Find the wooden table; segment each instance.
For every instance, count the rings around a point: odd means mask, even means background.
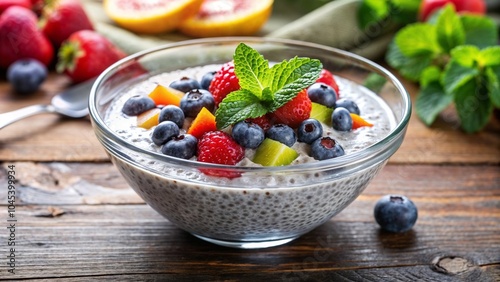
[[[51,115],[32,117],[0,130],[0,173],[2,220],[0,231],[0,280],[39,279],[50,281],[86,281],[99,279],[125,281],[161,280],[180,281],[475,281],[500,281],[500,123],[494,119],[480,134],[466,135],[456,128],[456,115],[451,111],[441,117],[433,127],[427,128],[414,116],[411,121],[405,142],[383,170],[356,201],[326,224],[287,245],[261,250],[242,250],[219,247],[200,240],[178,229],[150,208],[130,189],[111,164],[94,136],[88,119],[70,120]],[[373,218],[373,207],[378,198],[386,194],[402,194],[411,198],[419,207],[419,219],[412,230],[402,234],[392,234],[381,231]],[[37,94],[21,98],[13,95],[7,82],[0,80],[0,113],[35,103],[47,102],[54,93],[68,86],[69,82],[65,77],[52,74]],[[15,174],[15,206],[8,203],[8,176]],[[414,98],[418,88],[413,84],[405,83]],[[9,239],[15,238],[15,246],[8,246]],[[9,219],[9,212],[16,216]]]

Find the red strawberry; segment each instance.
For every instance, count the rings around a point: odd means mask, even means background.
[[[223,65],[221,69],[215,74],[213,79],[209,87],[209,91],[211,92],[214,97],[215,102],[216,106],[230,93],[240,89],[239,81],[234,72],[234,62],[232,61]]]
[[[12,63],[20,59],[27,58],[36,59],[47,66],[51,63],[54,55],[54,51],[50,42],[39,30],[37,26],[37,18],[34,12],[24,7],[18,6],[11,6],[4,11],[0,17],[0,68],[6,68]]]
[[[245,150],[227,133],[220,131],[211,131],[204,134],[198,142],[198,153],[197,160],[201,162],[230,165],[234,165],[243,159],[245,155]],[[210,175],[227,177],[231,178],[238,177],[240,173],[213,169],[203,169],[202,171],[206,174]]]
[[[270,113],[271,119],[274,123],[280,123],[285,124],[293,128],[297,128],[301,122],[308,118],[309,118],[312,106],[311,101],[308,96],[307,91],[304,89],[294,98],[284,105],[279,108],[274,112]]]
[[[48,0],[42,11],[42,17],[40,22],[41,24],[43,33],[51,40],[55,47],[59,47],[72,33],[82,30],[93,30],[93,26],[79,0]]]
[[[84,30],[73,33],[61,47],[58,53],[59,59],[57,67],[57,72],[65,72],[75,82],[81,82],[97,76],[112,64],[126,56],[126,54],[111,43],[108,39],[94,31],[90,30]]]
[[[335,80],[335,79],[332,74],[332,73],[325,69],[322,69],[322,70],[319,77],[316,82],[321,82],[326,84],[332,87],[335,91],[337,95],[337,99],[339,99],[339,87]]]
[[[30,9],[32,8],[32,4],[30,0],[1,0],[0,3],[0,14],[1,14],[8,8],[12,6],[19,6],[24,7]]]

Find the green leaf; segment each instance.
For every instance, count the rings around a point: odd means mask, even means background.
[[[461,22],[459,17],[456,13],[453,4],[447,4],[440,15],[437,21],[436,29],[437,35],[437,40],[442,48],[447,53],[452,49],[457,46],[463,44],[465,41],[465,33]]]
[[[440,80],[442,75],[442,71],[439,67],[432,65],[428,67],[421,73],[420,81],[419,81],[422,87],[426,87],[427,86],[432,82],[438,81],[438,84]]]
[[[245,44],[241,43],[237,47],[234,55],[235,73],[239,80],[240,87],[248,90],[260,98],[263,89],[267,86],[269,78],[269,62],[260,54],[255,50]]]
[[[386,78],[376,73],[370,73],[364,81],[363,85],[367,88],[376,93],[378,93],[387,82]]]
[[[493,103],[495,107],[500,108],[500,66],[493,66],[491,67],[487,67],[485,71],[486,80],[487,82],[487,86],[490,98]]]
[[[373,24],[381,21],[387,17],[389,13],[389,6],[385,0],[363,0],[360,5],[357,12],[358,12],[357,17],[360,28],[364,30]]]
[[[391,0],[392,8],[389,14],[389,17],[401,23],[405,24],[409,24],[417,21],[417,17],[420,5],[421,0]]]
[[[216,120],[217,128],[222,129],[245,119],[255,117],[259,117],[267,113],[268,109],[260,103],[260,99],[247,89],[240,89],[227,95],[220,104],[216,112]]]
[[[446,66],[442,83],[444,86],[445,92],[450,94],[454,92],[468,82],[479,75],[479,70],[474,67],[467,67],[460,64],[457,61],[453,60]]]
[[[451,56],[455,62],[465,67],[475,67],[480,54],[480,51],[478,47],[473,45],[465,45],[461,46],[458,46],[452,50],[451,51]]]
[[[395,37],[395,41],[400,50],[402,54],[408,57],[425,54],[439,54],[441,51],[437,41],[437,34],[436,27],[432,25],[425,23],[417,23],[408,25],[400,30]]]
[[[491,18],[483,16],[469,15],[463,15],[460,17],[465,33],[465,40],[464,44],[474,45],[480,48],[484,48],[493,45],[497,45],[498,39],[498,32],[497,27],[495,23]]]
[[[482,67],[495,66],[496,66],[500,65],[500,46],[493,46],[482,49],[479,55],[479,62]]]
[[[433,81],[426,86],[422,88],[417,97],[416,102],[416,112],[419,117],[426,125],[430,126],[435,120],[437,116],[453,102],[453,96],[445,93],[443,88],[438,81]]]
[[[464,131],[470,133],[476,132],[482,129],[488,122],[493,110],[493,105],[489,97],[486,85],[481,79],[471,79],[460,87],[455,89],[454,93],[456,108],[461,121],[461,126]]]
[[[405,56],[401,51],[397,45],[394,42],[389,45],[388,50],[386,54],[386,59],[389,64],[393,67],[399,70],[402,75],[406,78],[415,81],[419,81],[420,77],[422,73],[432,62],[433,54],[426,53],[410,57]]]

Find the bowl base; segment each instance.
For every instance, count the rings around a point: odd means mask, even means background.
[[[259,249],[273,247],[282,245],[290,242],[298,238],[299,236],[292,237],[283,239],[266,241],[228,241],[210,238],[195,234],[191,234],[198,238],[211,243],[222,246],[227,247],[243,249]]]

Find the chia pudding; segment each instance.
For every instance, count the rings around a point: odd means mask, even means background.
[[[173,81],[184,76],[200,79],[207,72],[216,70],[221,67],[215,64],[156,75],[120,91],[109,107],[104,119],[107,126],[118,136],[134,146],[153,153],[153,157],[128,149],[109,156],[134,190],[152,207],[180,228],[204,239],[231,242],[257,242],[279,240],[288,238],[293,239],[321,225],[346,207],[361,193],[371,180],[385,164],[387,158],[344,166],[340,168],[334,166],[319,169],[303,164],[323,162],[310,158],[307,146],[297,141],[292,147],[300,154],[286,171],[273,167],[263,168],[251,161],[254,150],[246,149],[244,159],[233,168],[226,168],[237,170],[244,167],[239,177],[231,178],[211,176],[200,172],[199,168],[201,164],[195,160],[178,162],[174,159],[168,162],[162,161],[160,147],[151,142],[151,130],[137,127],[136,118],[125,115],[120,111],[128,98],[137,95],[148,95],[157,84],[168,85]],[[396,121],[391,111],[381,98],[366,88],[349,80],[335,76],[336,81],[339,85],[341,98],[348,98],[356,101],[365,119],[375,125],[346,132],[339,132],[326,125],[324,135],[332,136],[342,145],[347,156],[366,149],[387,136],[396,125]],[[189,118],[182,130],[186,130]]]

